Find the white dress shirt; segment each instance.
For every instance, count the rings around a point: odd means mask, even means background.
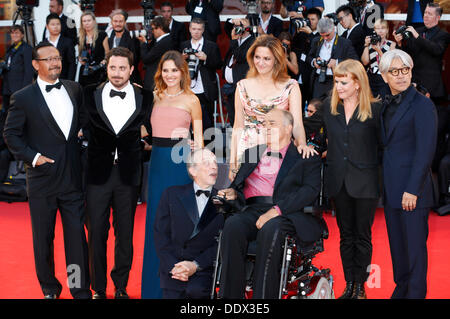
[[[57,40],[53,42],[52,40],[51,42],[50,36],[50,34],[47,38],[48,42],[50,43],[56,48],[58,44],[59,40],[61,36],[60,34],[57,39],[55,39]]]
[[[234,61],[234,55],[232,55],[228,64],[225,68],[224,74],[226,82],[227,82],[230,84],[234,83],[233,82],[233,75],[231,66],[233,65]],[[251,37],[251,34],[248,34],[246,37],[237,39],[238,43],[238,46],[241,46],[247,39]]]
[[[323,41],[323,43],[319,53],[319,57],[323,60],[329,61],[331,57],[333,45],[336,38],[336,34],[330,41]],[[327,70],[326,74],[329,75],[333,75],[332,70],[331,68],[327,68]],[[319,74],[320,74],[320,69],[316,69],[316,73]],[[313,67],[315,66],[313,65],[312,65]]]
[[[199,219],[200,219],[205,208],[208,202],[209,199],[204,193],[199,196],[195,196],[196,198],[197,206],[199,215]],[[196,193],[198,189],[199,190],[202,189],[199,185],[194,182],[193,181],[194,193]],[[211,192],[213,187],[211,185],[209,188],[205,189],[203,189]]]
[[[204,89],[201,76],[200,71],[198,71],[196,79],[192,79],[191,82],[191,87],[192,91],[196,94],[200,94],[204,93]],[[196,43],[195,44],[191,38],[191,46],[192,48],[197,50],[198,51],[202,51],[204,43],[204,39],[203,37]],[[204,61],[197,60],[196,68],[198,70],[198,66],[200,63],[204,63]]]

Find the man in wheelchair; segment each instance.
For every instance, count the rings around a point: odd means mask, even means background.
[[[324,222],[321,218],[303,212],[304,207],[313,204],[320,191],[320,172],[321,162],[318,156],[303,159],[292,142],[293,120],[290,112],[274,109],[266,114],[265,125],[267,132],[267,143],[246,151],[240,168],[230,187],[219,191],[218,195],[229,201],[234,201],[239,211],[226,219],[221,238],[220,248],[221,260],[220,298],[244,298],[246,283],[246,256],[249,243],[256,240],[256,255],[253,276],[253,298],[260,299],[279,298],[281,262],[283,255],[283,244],[287,235],[294,236],[299,243],[313,243],[321,238]]]

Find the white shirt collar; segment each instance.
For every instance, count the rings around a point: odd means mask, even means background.
[[[116,91],[123,92],[129,92],[133,87],[130,81],[128,81],[128,83],[125,87],[120,90],[119,90],[112,85],[111,82],[108,81],[105,85],[104,90],[110,90],[112,89]]]
[[[195,44],[198,48],[202,48],[204,43],[204,37],[203,37]],[[194,43],[192,39],[191,40],[191,44],[192,48],[193,48],[197,49],[194,47]]]
[[[43,80],[38,76],[37,79],[38,86],[42,89],[41,90],[45,91],[47,85],[53,85],[59,82],[60,82],[58,78],[54,83],[50,83]]]
[[[193,182],[194,192],[197,192],[197,190],[203,190],[212,191],[213,187],[214,186],[211,186],[205,189],[201,188],[195,181]]]
[[[170,35],[169,33],[166,33],[162,35],[156,39],[156,42],[158,42],[164,38]]]

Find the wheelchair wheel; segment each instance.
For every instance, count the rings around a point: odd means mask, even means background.
[[[312,293],[306,298],[311,299],[335,299],[334,294],[334,292],[330,285],[329,281],[324,277],[322,277],[318,282],[315,289],[313,293]]]

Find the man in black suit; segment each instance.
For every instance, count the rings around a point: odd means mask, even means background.
[[[415,28],[424,26],[423,19],[424,12],[426,8],[426,7],[429,3],[433,3],[433,0],[408,0],[407,12],[406,25],[408,26],[412,26]]]
[[[337,35],[333,21],[329,18],[326,17],[319,20],[318,27],[317,27],[320,37],[315,38],[311,44],[311,48],[306,61],[313,67],[313,71],[311,75],[311,86],[312,98],[320,98],[322,99],[328,95],[333,85],[333,69],[339,62],[349,58],[357,60],[361,59],[357,55],[352,45],[351,41],[343,37]],[[323,60],[326,66],[319,65],[318,60]]]
[[[342,37],[350,40],[357,55],[359,61],[361,58],[361,56],[364,49],[366,35],[361,25],[356,22],[355,12],[354,12],[353,8],[347,5],[343,5],[336,10],[336,13],[341,25],[346,31],[342,35]]]
[[[213,42],[216,42],[218,36],[221,32],[220,18],[219,15],[223,8],[224,0],[188,0],[185,7],[186,12],[193,18],[199,18],[206,22],[205,34],[205,38]]]
[[[138,69],[139,65],[140,53],[140,43],[137,37],[131,37],[129,32],[126,27],[126,22],[128,17],[128,13],[120,9],[111,11],[113,12],[110,15],[111,24],[113,28],[111,33],[108,38],[108,43],[110,49],[117,47],[123,47],[129,49],[133,54],[133,59],[134,63],[133,67],[133,72],[131,76],[130,81],[137,84],[142,85],[142,81]]]
[[[179,22],[172,18],[173,8],[172,3],[168,2],[162,2],[160,9],[161,16],[165,18],[169,26],[171,36],[175,44],[175,48],[179,50],[181,43],[187,40],[186,28],[183,22]]]
[[[224,27],[226,33],[231,39],[229,48],[224,60],[223,75],[226,83],[223,85],[222,90],[227,99],[226,107],[231,125],[233,126],[235,113],[234,108],[234,95],[237,82],[244,78],[249,70],[249,66],[246,57],[247,52],[255,40],[255,36],[251,32],[249,26],[249,21],[246,19],[233,19],[226,22]],[[236,26],[242,26],[243,32],[239,33],[236,33]]]
[[[46,41],[50,43],[56,47],[60,53],[62,60],[62,68],[61,72],[60,79],[75,80],[76,70],[75,49],[72,40],[61,35],[61,20],[57,14],[52,13],[47,16],[46,21],[46,27],[49,33]]]
[[[154,88],[154,76],[161,57],[167,51],[175,49],[175,45],[170,35],[170,30],[165,19],[162,17],[157,17],[152,20],[151,25],[153,37],[148,43],[145,37],[139,37],[141,44],[141,55],[145,71],[146,69],[144,80],[144,88],[151,90]]]
[[[58,79],[61,71],[61,57],[57,49],[49,43],[41,43],[33,49],[33,66],[39,75],[36,82],[13,94],[4,132],[4,137],[9,149],[16,159],[24,161],[27,166],[26,176],[32,227],[34,252],[37,275],[45,298],[55,299],[61,294],[62,286],[55,276],[53,249],[53,244],[56,214],[59,208],[61,216],[64,234],[64,243],[70,292],[74,298],[90,298],[88,254],[84,229],[84,199],[81,190],[81,174],[80,151],[77,134],[80,128],[79,114],[82,101],[82,89],[78,83]]]
[[[73,46],[75,46],[78,44],[78,40],[76,24],[74,20],[70,18],[63,14],[64,4],[64,0],[50,0],[49,9],[50,13],[55,13],[60,17],[61,21],[61,35],[72,40]],[[42,41],[46,40],[49,34],[47,28],[45,28],[42,37]]]
[[[213,127],[214,101],[217,100],[218,94],[216,75],[216,70],[221,69],[222,63],[219,49],[216,43],[210,41],[204,38],[203,34],[205,26],[204,21],[197,18],[193,18],[189,26],[189,31],[191,35],[191,40],[183,42],[181,46],[182,53],[187,49],[193,49],[199,52],[189,55],[183,53],[184,59],[189,59],[189,63],[194,64],[195,72],[190,72],[193,76],[191,79],[191,89],[196,94],[200,101],[202,109],[203,130]]]
[[[109,229],[110,209],[113,209],[113,223],[116,237],[115,248],[114,265],[111,276],[116,289],[115,298],[128,298],[126,290],[133,254],[133,235],[134,219],[142,170],[141,126],[150,117],[149,110],[153,100],[153,95],[151,91],[143,90],[136,86],[131,84],[129,80],[133,70],[133,53],[126,48],[118,47],[113,49],[106,55],[108,82],[104,83],[97,87],[91,85],[85,89],[84,102],[84,108],[88,115],[89,120],[88,127],[89,133],[86,200],[86,210],[88,230],[88,239],[92,287],[95,292],[94,299],[101,299],[106,298],[107,271],[106,260],[106,247]]]
[[[305,214],[302,208],[313,203],[320,191],[320,158],[316,156],[304,160],[291,141],[293,124],[293,117],[289,112],[274,108],[266,115],[265,124],[267,131],[267,146],[263,145],[246,150],[243,162],[230,188],[218,191],[218,195],[230,200],[236,200],[242,208],[240,212],[226,219],[222,234],[221,249],[222,261],[221,298],[243,298],[246,282],[245,256],[249,242],[256,240],[257,247],[253,281],[254,285],[253,298],[278,298],[283,243],[286,235],[295,235],[301,243],[310,243],[319,239],[322,231],[321,220],[312,215]]]
[[[260,2],[261,6],[261,12],[259,16],[259,20],[258,33],[259,35],[266,34],[271,34],[277,38],[283,30],[283,22],[278,18],[272,15],[272,13],[274,6],[274,0],[263,0]]]
[[[155,217],[154,232],[154,240],[157,253],[160,260],[159,272],[164,299],[191,299],[208,298],[212,284],[213,263],[217,252],[217,237],[220,230],[223,226],[223,215],[218,214],[211,198],[218,193],[213,187],[216,182],[218,171],[215,155],[207,149],[198,149],[188,156],[187,163],[188,171],[194,182],[184,185],[170,187],[163,192]]]
[[[32,83],[33,79],[32,56],[32,47],[24,41],[24,31],[22,27],[23,26],[15,25],[10,28],[11,46],[7,49],[5,57],[5,65],[2,74],[3,78],[2,85],[2,89],[3,103],[2,110],[6,112],[9,108],[11,95],[17,91]]]

